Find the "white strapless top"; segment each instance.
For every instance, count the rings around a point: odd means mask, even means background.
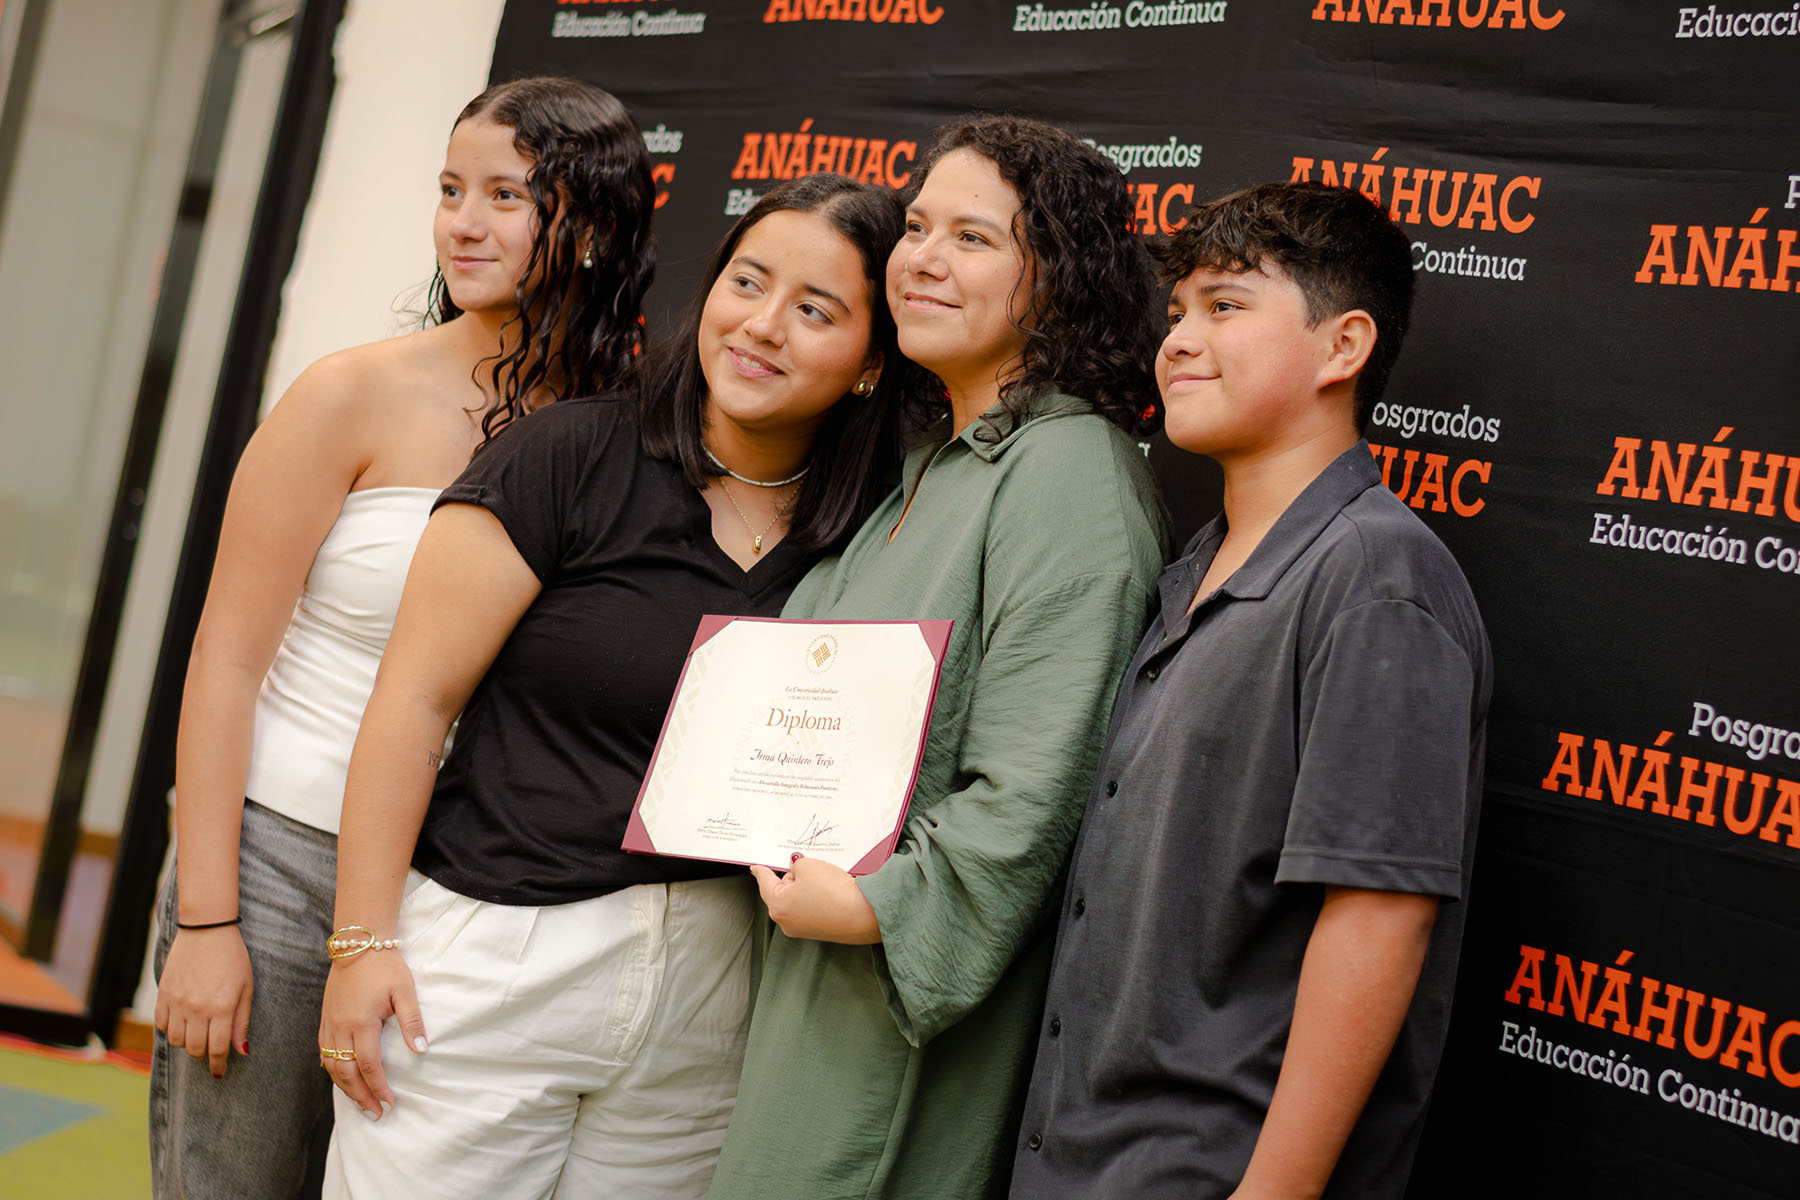
[[[351,751],[398,608],[408,568],[438,493],[432,488],[392,486],[350,492],[317,553],[282,642],[259,692],[246,796],[261,805],[307,825],[336,834]]]

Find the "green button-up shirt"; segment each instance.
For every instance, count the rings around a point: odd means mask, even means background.
[[[711,1194],[715,1198],[772,1196],[965,1198],[1004,1194],[1049,962],[1050,916],[1101,746],[1118,680],[1144,628],[1167,546],[1166,519],[1140,447],[1077,400],[1052,394],[1034,404],[1031,419],[998,442],[983,441],[983,420],[951,438],[947,421],[905,460],[902,487],[885,501],[840,556],[817,565],[791,597],[785,615],[855,619],[951,618],[954,624],[920,772],[898,850],[880,870],[859,880],[884,935],[877,947],[789,939],[768,925],[759,933],[760,971],[742,1085]]]

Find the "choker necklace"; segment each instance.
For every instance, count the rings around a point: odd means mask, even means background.
[[[761,488],[773,488],[785,486],[801,480],[810,470],[810,461],[792,476],[776,481],[766,481],[749,478],[732,470],[717,457],[702,441],[702,448],[710,462],[727,475],[745,484]]]

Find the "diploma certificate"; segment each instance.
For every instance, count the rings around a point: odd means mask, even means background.
[[[951,621],[877,622],[788,620],[707,616],[702,619],[628,826],[624,850],[786,868],[796,856],[822,858],[856,875],[874,871],[894,849],[918,769]]]

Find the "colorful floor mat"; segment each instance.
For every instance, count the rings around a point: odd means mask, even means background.
[[[131,1200],[149,1195],[147,1132],[148,1064],[139,1057],[103,1052],[50,1050],[19,1039],[0,1037],[0,1197],[69,1200]]]

